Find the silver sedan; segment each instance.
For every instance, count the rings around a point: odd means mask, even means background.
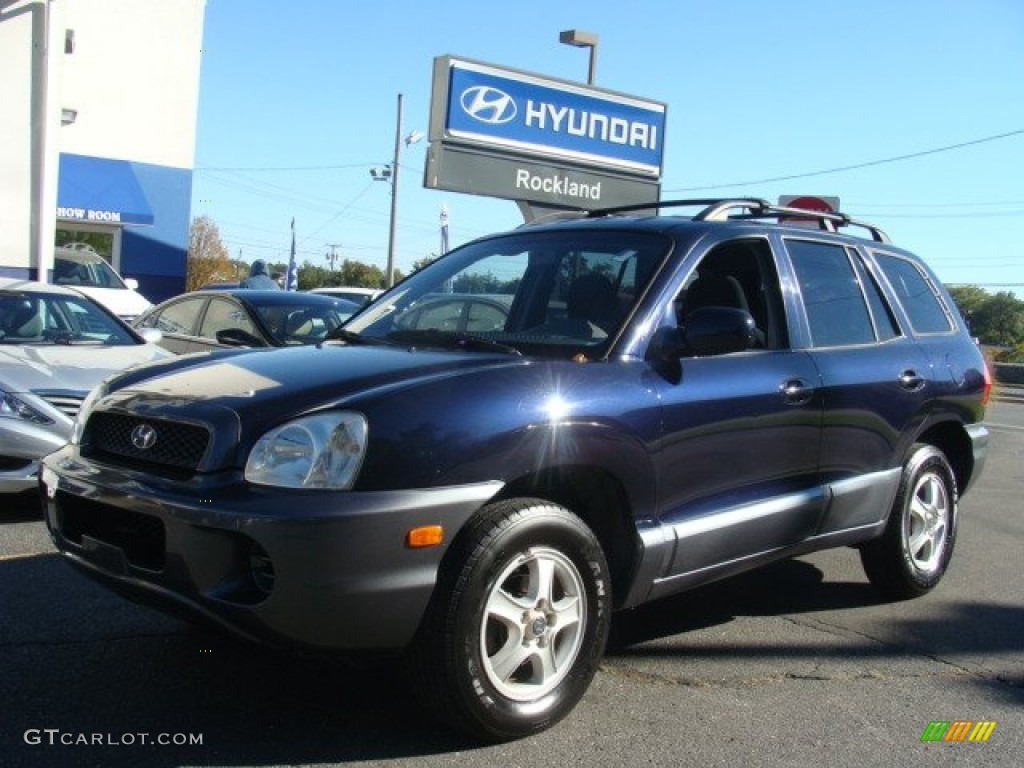
[[[139,335],[94,301],[73,289],[0,277],[0,494],[29,490],[35,486],[39,458],[63,446],[70,437],[75,416],[89,391],[109,375],[137,364],[170,356],[167,352]],[[153,340],[158,333],[147,334]]]

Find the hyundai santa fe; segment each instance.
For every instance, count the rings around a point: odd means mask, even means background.
[[[981,472],[988,438],[982,417],[992,382],[945,288],[919,257],[892,244],[881,230],[839,214],[794,211],[752,199],[659,202],[660,214],[628,209],[584,213],[480,239],[454,250],[397,285],[319,344],[260,352],[233,351],[182,357],[110,379],[82,404],[70,445],[46,458],[40,479],[47,524],[59,552],[82,571],[131,597],[207,620],[256,641],[332,652],[385,651],[403,655],[416,693],[435,715],[488,740],[504,740],[538,732],[563,718],[583,696],[600,662],[613,613],[784,558],[835,546],[857,547],[869,582],[892,600],[921,596],[936,586],[949,566],[960,522],[958,502]]]

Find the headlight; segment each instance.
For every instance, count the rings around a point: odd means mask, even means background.
[[[245,479],[251,483],[293,488],[315,488],[346,489],[352,486],[366,451],[367,437],[367,424],[364,415],[350,412],[331,412],[317,414],[296,419],[267,432],[257,442],[250,453],[245,469]]]
[[[53,424],[53,420],[38,411],[14,395],[0,390],[0,417],[18,419],[40,424]]]

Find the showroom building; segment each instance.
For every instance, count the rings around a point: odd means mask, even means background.
[[[50,280],[55,246],[87,242],[125,276],[137,278],[142,295],[155,302],[184,291],[185,281],[205,0],[0,0],[0,71],[4,71],[4,109],[0,111],[0,200],[0,276]]]

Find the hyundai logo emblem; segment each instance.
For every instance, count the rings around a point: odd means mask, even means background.
[[[155,428],[148,424],[140,424],[131,431],[130,439],[133,446],[139,450],[144,451],[150,449],[157,441],[158,434]]]
[[[501,90],[487,86],[473,86],[463,90],[460,101],[463,110],[474,119],[487,124],[502,124],[513,120],[518,112],[515,102],[511,96]]]

